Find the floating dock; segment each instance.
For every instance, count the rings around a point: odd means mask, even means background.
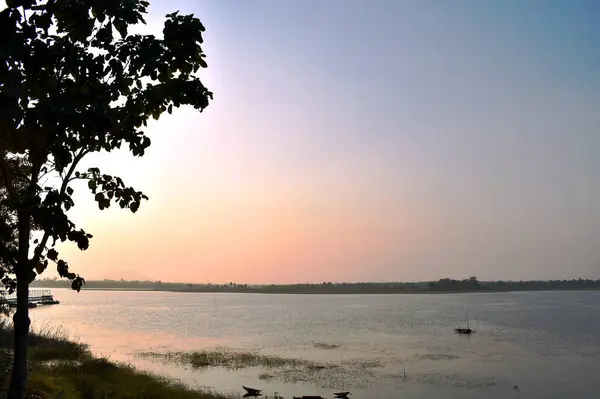
[[[37,307],[39,305],[48,305],[59,304],[59,301],[55,300],[51,291],[52,290],[29,290],[29,308]],[[4,302],[13,308],[17,306],[17,298],[16,293],[10,294],[4,293],[0,293],[0,301]]]

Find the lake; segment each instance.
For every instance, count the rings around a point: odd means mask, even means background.
[[[331,397],[333,391],[352,390],[354,399],[431,398],[593,398],[600,388],[600,291],[538,292],[456,294],[346,295],[300,295],[102,291],[85,290],[81,292],[54,289],[53,294],[62,304],[31,309],[33,327],[62,325],[73,335],[89,345],[96,355],[131,363],[141,368],[180,379],[191,385],[226,393],[242,393],[241,385],[256,387],[271,395],[276,391],[285,397],[315,394]],[[326,363],[336,367],[295,379],[287,375],[265,379],[265,370],[251,367],[232,372],[218,367],[200,370],[140,357],[139,352],[193,351],[221,347]],[[452,330],[467,319],[477,333],[470,336],[456,334]]]

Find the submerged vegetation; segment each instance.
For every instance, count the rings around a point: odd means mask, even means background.
[[[368,385],[374,380],[375,375],[372,369],[381,366],[378,362],[350,361],[343,364],[326,363],[296,358],[287,358],[271,355],[264,355],[253,352],[232,350],[227,348],[221,348],[213,350],[206,350],[195,352],[146,352],[138,353],[139,357],[181,365],[189,365],[196,369],[205,369],[211,367],[222,367],[229,370],[237,370],[245,368],[259,368],[258,379],[263,380],[276,380],[286,383],[304,383],[324,388],[338,388],[345,382],[346,387],[363,388]]]
[[[70,339],[63,329],[43,328],[30,334],[29,347],[29,356],[30,372],[27,399],[53,399],[59,397],[63,399],[98,399],[102,398],[121,399],[145,398],[150,399],[174,398],[179,399],[227,399],[227,396],[206,392],[195,391],[174,380],[140,371],[128,365],[114,363],[102,358],[95,358],[90,354],[87,345]],[[12,356],[13,331],[6,318],[0,318],[0,398],[4,398],[11,372]]]
[[[340,345],[334,344],[330,344],[318,342],[314,342],[316,343],[313,343],[314,348],[319,349],[329,350],[338,349],[340,348]]]
[[[167,352],[163,353],[155,352],[142,352],[138,354],[140,357],[153,359],[181,364],[189,364],[194,368],[221,367],[232,370],[250,367],[276,368],[293,366],[313,368],[322,367],[319,363],[301,359],[286,358],[270,355],[262,355],[254,352],[244,351],[236,351],[225,348],[220,348],[213,350],[205,350],[194,352]]]

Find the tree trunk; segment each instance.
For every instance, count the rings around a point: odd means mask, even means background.
[[[17,309],[13,318],[14,340],[14,352],[13,369],[8,392],[8,399],[24,399],[26,393],[27,377],[28,379],[27,344],[30,324],[28,303],[29,301],[29,285],[31,272],[29,261],[29,248],[30,230],[29,211],[24,209],[18,213],[19,245],[18,259],[16,271],[17,285]]]
[[[27,278],[18,278],[17,285],[17,309],[13,318],[14,330],[14,352],[13,369],[8,394],[8,399],[24,399],[26,392],[26,387],[28,375],[27,350],[27,344],[29,331],[30,321],[28,314],[29,286]]]

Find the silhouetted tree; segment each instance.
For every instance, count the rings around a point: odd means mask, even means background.
[[[4,292],[0,292],[0,315],[8,316],[10,313],[10,308],[5,298],[5,296]]]
[[[14,318],[14,362],[8,398],[21,399],[25,396],[27,378],[28,286],[53,261],[60,276],[70,280],[72,288],[79,291],[85,281],[71,271],[54,247],[57,241],[72,241],[82,250],[87,249],[91,235],[75,226],[66,213],[74,206],[72,181],[85,180],[101,211],[114,203],[135,213],[146,195],[125,185],[121,178],[102,173],[97,167],[78,171],[79,164],[88,154],[103,151],[109,152],[126,144],[134,156],[142,156],[151,142],[142,129],[150,117],[158,119],[162,113],[185,104],[201,110],[208,106],[212,93],[207,90],[195,73],[206,66],[201,46],[204,27],[197,18],[176,13],[167,15],[162,37],[128,34],[128,26],[143,22],[149,3],[141,0],[108,1],[104,0],[6,0],[7,6],[0,14],[0,176],[3,188],[4,208],[0,223],[4,240],[0,241],[3,269],[2,284],[8,288],[17,288],[17,308]],[[30,242],[32,227],[40,230],[40,239]]]

